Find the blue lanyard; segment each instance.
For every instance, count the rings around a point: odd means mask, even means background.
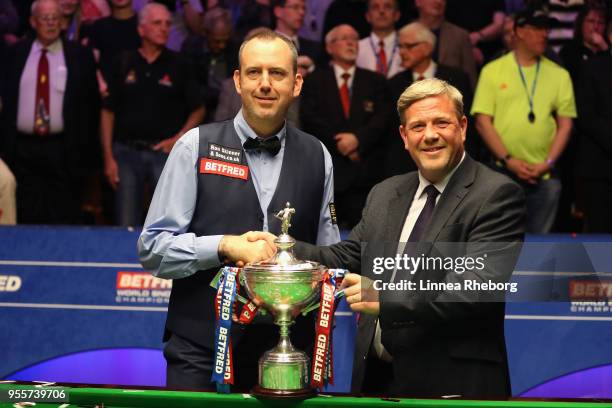
[[[540,64],[541,60],[538,58],[536,66],[536,71],[534,79],[532,83],[531,94],[529,93],[527,84],[526,79],[519,63],[515,54],[515,60],[517,63],[518,71],[526,93],[528,98],[529,108],[530,108],[529,112],[528,117],[529,122],[533,123],[535,120],[535,114],[533,108],[533,103],[536,86],[540,68]]]
[[[372,36],[369,37],[369,42],[372,49],[373,53],[376,58],[376,65],[377,69],[382,66],[382,62],[380,58],[380,54],[377,51],[376,47],[372,39]],[[391,56],[388,60],[387,63],[387,68],[385,72],[385,77],[389,73],[397,48],[397,38],[394,44]],[[384,48],[384,40],[382,40],[383,42],[383,50]]]

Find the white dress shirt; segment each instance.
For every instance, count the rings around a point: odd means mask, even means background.
[[[356,63],[358,67],[377,72],[377,66],[380,38],[372,32],[371,35],[359,41],[359,51]],[[383,39],[388,69],[386,77],[390,78],[405,69],[401,65],[401,61],[397,44],[397,34],[394,30],[390,35]]]
[[[17,120],[17,128],[19,132],[30,134],[34,134],[35,104],[37,84],[38,67],[41,54],[44,47],[37,39],[33,43],[21,76],[19,90]],[[47,47],[47,57],[49,64],[49,89],[50,121],[50,133],[56,133],[63,132],[64,128],[63,117],[63,103],[68,72],[66,67],[62,42],[58,39]]]
[[[413,82],[416,82],[419,78],[421,76],[425,77],[422,79],[430,79],[435,77],[436,70],[437,68],[437,64],[432,60],[430,60],[430,63],[428,67],[424,72],[420,74],[414,71],[412,71],[413,78]]]
[[[347,72],[350,76],[347,82],[347,85],[350,92],[352,89],[352,87],[356,69],[356,66],[354,65],[347,70],[333,63],[330,65],[332,65],[334,72],[338,88],[340,88],[344,82],[342,75]]]

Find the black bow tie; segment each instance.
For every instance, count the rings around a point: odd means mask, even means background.
[[[273,156],[277,155],[281,148],[281,143],[278,137],[274,136],[263,140],[250,138],[242,145],[245,150],[260,149],[268,151]]]

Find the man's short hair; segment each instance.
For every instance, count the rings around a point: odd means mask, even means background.
[[[336,35],[339,30],[344,27],[350,27],[358,36],[357,30],[355,30],[355,28],[348,24],[341,24],[332,28],[325,36],[325,44],[328,44],[336,40]]]
[[[405,126],[404,112],[413,104],[421,100],[431,97],[435,97],[445,95],[451,100],[454,106],[456,115],[459,120],[464,116],[463,103],[463,96],[456,88],[445,81],[435,78],[432,78],[414,82],[402,93],[397,102],[397,110],[401,124]]]
[[[397,0],[392,0],[393,6],[394,6],[394,10],[399,10],[399,1]],[[367,0],[367,9],[370,10],[371,6],[371,1],[373,0]]]
[[[297,74],[297,59],[298,53],[295,44],[287,37],[274,31],[267,28],[259,28],[249,33],[241,45],[239,51],[239,68],[241,68],[242,62],[242,57],[243,51],[247,43],[253,40],[268,41],[273,41],[278,39],[284,42],[289,48],[291,53],[292,61],[293,72]]]
[[[158,3],[148,3],[139,11],[138,16],[138,23],[139,25],[144,23],[148,18],[151,10],[155,8],[163,8],[166,12],[170,13],[168,9],[164,4]]]
[[[430,44],[432,48],[432,50],[435,49],[436,41],[436,37],[434,33],[425,25],[419,22],[414,22],[404,26],[399,30],[398,34],[400,35],[409,33],[414,35],[418,42],[426,42]]]

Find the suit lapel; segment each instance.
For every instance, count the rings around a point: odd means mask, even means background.
[[[418,186],[418,177],[416,172],[409,174],[409,177],[406,182],[397,188],[397,195],[389,201],[385,230],[385,238],[393,244],[399,242],[400,237],[403,226],[415,193]],[[394,253],[397,248],[393,248]]]
[[[468,188],[474,181],[476,174],[476,167],[472,159],[467,154],[463,162],[452,177],[439,200],[432,215],[430,223],[425,232],[421,242],[434,242],[444,226],[446,226],[449,218],[468,192]]]

